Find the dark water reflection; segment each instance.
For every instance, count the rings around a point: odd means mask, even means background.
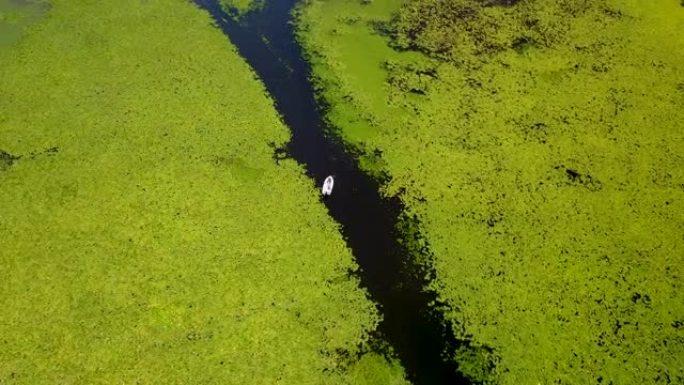
[[[405,368],[410,379],[415,385],[455,384],[468,383],[457,372],[454,363],[444,360],[444,356],[451,356],[458,343],[442,318],[430,305],[436,302],[436,294],[426,290],[425,272],[410,260],[407,252],[398,241],[399,235],[394,228],[403,209],[398,199],[388,199],[380,196],[378,183],[359,169],[355,160],[336,139],[326,134],[327,128],[315,99],[313,88],[309,80],[310,69],[295,38],[290,14],[298,0],[269,1],[263,9],[247,14],[238,23],[221,10],[216,0],[195,0],[197,4],[209,12],[264,83],[284,121],[292,131],[292,139],[286,150],[287,154],[304,166],[307,172],[320,186],[327,175],[336,174],[335,193],[324,201],[331,215],[342,227],[342,232],[361,269],[359,276],[362,284],[377,303],[383,319],[377,331],[377,337],[389,343]]]

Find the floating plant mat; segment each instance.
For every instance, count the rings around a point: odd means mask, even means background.
[[[289,133],[251,70],[205,12],[186,1],[149,0],[100,1],[52,0],[50,14],[0,57],[0,341],[0,384],[111,383],[176,384],[199,383],[244,384],[348,384],[369,376],[367,368],[378,367],[388,376],[401,377],[401,369],[390,366],[382,356],[355,360],[361,343],[379,320],[375,308],[350,272],[357,269],[337,227],[319,201],[312,182],[292,159],[273,160],[273,151],[289,141]]]
[[[387,194],[400,193],[409,210],[419,219],[421,233],[433,256],[438,290],[451,306],[449,313],[455,332],[494,349],[455,354],[462,367],[473,379],[504,384],[537,383],[605,383],[626,384],[683,382],[684,264],[684,130],[684,9],[679,0],[529,1],[424,0],[394,1],[312,0],[300,9],[300,36],[311,57],[320,94],[328,107],[328,117],[344,137],[376,161],[362,163],[377,174],[388,174]]]
[[[36,22],[49,10],[49,3],[45,0],[0,0],[0,53],[18,41],[27,27]]]

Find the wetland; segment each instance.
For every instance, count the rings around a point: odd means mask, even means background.
[[[88,2],[59,0],[0,0],[0,306],[0,384],[72,383],[373,384],[678,384],[684,382],[684,300],[682,288],[684,237],[684,8],[678,0],[638,1],[331,0],[271,1],[232,0]],[[322,198],[318,189],[327,174],[337,177],[333,196]]]

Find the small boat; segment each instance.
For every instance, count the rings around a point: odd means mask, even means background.
[[[334,184],[334,179],[332,175],[329,175],[325,180],[321,189],[322,195],[327,196],[331,195],[332,193],[333,188]]]

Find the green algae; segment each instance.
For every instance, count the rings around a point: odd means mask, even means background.
[[[0,168],[0,336],[0,383],[33,384],[73,383],[210,384],[348,384],[378,372],[396,380],[402,376],[394,366],[371,357],[350,358],[347,366],[339,368],[339,356],[358,357],[367,333],[379,321],[374,307],[348,272],[356,268],[336,225],[329,219],[312,183],[292,160],[273,161],[273,149],[284,146],[290,135],[252,72],[206,14],[186,1],[81,2],[54,0],[48,17],[28,28],[18,43],[0,56]]]
[[[470,381],[481,384],[493,384],[497,383],[497,379],[494,374],[499,359],[490,348],[484,347],[460,346],[453,355],[459,364],[459,369]]]
[[[261,9],[265,4],[265,0],[219,0],[220,5],[228,12],[231,14],[239,17],[251,11]]]
[[[405,374],[403,368],[396,361],[375,353],[366,353],[351,365],[348,370],[350,374],[350,384],[357,385],[375,385],[379,384],[396,385],[406,385],[410,384],[405,379]]]
[[[4,151],[0,150],[0,171],[5,171],[9,169],[16,161],[20,159],[20,157],[15,156]]]
[[[37,22],[48,11],[49,7],[47,0],[0,0],[0,53],[13,45],[20,39],[27,27]]]
[[[389,195],[400,194],[408,208],[406,229],[415,236],[418,223],[423,240],[413,248],[423,256],[427,244],[437,276],[435,287],[451,308],[448,315],[458,336],[495,350],[491,358],[469,350],[457,354],[463,372],[484,381],[506,384],[531,383],[679,383],[684,377],[682,270],[684,194],[684,137],[681,129],[684,69],[684,11],[676,1],[641,2],[626,0],[583,2],[522,1],[507,7],[488,2],[446,0],[401,2],[377,0],[371,3],[338,0],[309,2],[299,13],[300,37],[310,55],[321,96],[330,107],[329,120],[340,129],[340,135],[363,153],[382,155],[371,163],[372,172],[390,175],[384,191]]]

